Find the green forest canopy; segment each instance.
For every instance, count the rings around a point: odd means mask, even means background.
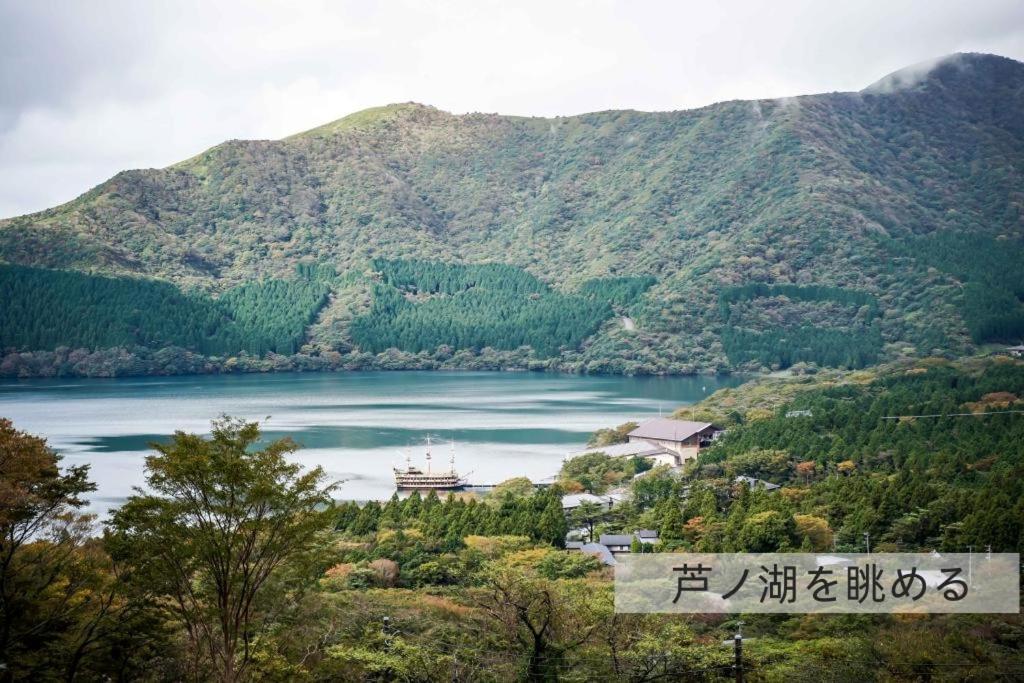
[[[506,351],[529,345],[538,356],[549,357],[566,348],[576,348],[613,314],[613,306],[628,306],[655,282],[651,277],[610,278],[587,281],[576,294],[558,292],[520,268],[500,263],[461,265],[427,261],[377,260],[372,263],[381,281],[374,286],[372,310],[352,321],[351,336],[365,350],[379,352],[392,348],[413,352],[432,351],[444,345],[457,349],[489,347]]]
[[[139,278],[100,276],[71,271],[60,271],[0,264],[0,347],[27,349],[53,349],[60,346],[94,349],[136,345],[153,348],[178,346],[214,356],[245,351],[257,355],[270,351],[291,354],[301,345],[306,329],[328,298],[328,285],[305,276],[290,280],[263,280],[236,286],[217,299],[198,293],[186,294],[171,283]]]
[[[722,331],[722,342],[731,362],[738,364],[754,361],[764,366],[778,366],[784,368],[798,362],[809,362],[832,367],[861,368],[876,362],[883,343],[879,327],[872,324],[879,315],[878,299],[866,292],[826,286],[806,286],[786,284],[749,283],[745,285],[726,288],[719,294],[719,312],[725,322]],[[740,327],[732,320],[731,311],[734,302],[781,296],[792,300],[810,302],[833,302],[861,309],[864,315],[859,315],[855,325],[848,327],[828,327],[798,324],[759,331]]]
[[[899,251],[917,258],[956,277],[963,285],[959,302],[962,316],[974,341],[978,343],[989,341],[1014,341],[1024,337],[1024,292],[1024,245],[1014,239],[994,239],[985,235],[948,232],[942,232],[912,239],[907,246],[898,246]]]

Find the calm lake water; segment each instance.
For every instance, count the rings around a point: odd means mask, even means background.
[[[486,372],[402,372],[266,374],[109,379],[12,380],[0,383],[0,416],[11,418],[17,428],[46,437],[65,457],[64,464],[89,463],[98,490],[92,497],[92,511],[103,515],[143,483],[143,459],[153,441],[164,441],[176,430],[207,433],[210,419],[222,414],[266,421],[268,437],[290,435],[303,447],[293,458],[305,466],[322,465],[332,479],[345,480],[338,497],[361,500],[388,498],[394,491],[391,467],[402,464],[407,452],[420,465],[427,434],[442,442],[435,449],[435,462],[446,466],[452,439],[456,450],[456,467],[474,483],[495,483],[517,475],[539,480],[557,473],[564,455],[581,449],[593,430],[650,417],[699,400],[721,387],[739,385],[741,378],[692,377],[646,378]]]

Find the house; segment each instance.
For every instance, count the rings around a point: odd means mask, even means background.
[[[1024,356],[1024,345],[1016,345],[1018,346],[1007,347],[1006,352],[1010,355],[1014,357],[1020,357]]]
[[[658,532],[653,530],[639,530],[631,534],[602,534],[597,543],[583,543],[579,541],[566,540],[564,550],[585,552],[594,555],[606,565],[615,565],[614,555],[632,552],[632,544],[635,539],[645,545],[652,545],[658,542]]]
[[[737,484],[746,483],[750,489],[761,488],[767,491],[771,491],[781,488],[780,485],[775,484],[749,476],[741,475],[735,478],[734,482]]]
[[[679,420],[664,418],[656,418],[644,422],[627,434],[628,443],[639,443],[644,442],[672,452],[679,456],[680,463],[696,458],[701,448],[708,446],[724,431],[710,423]]]
[[[642,544],[652,545],[658,542],[658,532],[651,530],[639,530],[631,534],[602,534],[599,539],[599,543],[605,546],[613,554],[627,553],[631,552],[633,540],[637,540]]]
[[[570,494],[562,497],[562,506],[563,512],[568,513],[577,508],[584,502],[594,503],[601,506],[605,510],[610,510],[616,502],[614,498],[610,496],[599,496],[588,493],[580,493],[578,494]]]
[[[614,458],[625,458],[640,457],[651,461],[654,466],[665,465],[676,467],[681,464],[678,454],[661,447],[642,440],[591,448],[585,451],[569,454],[570,458],[596,453],[601,453]]]
[[[635,535],[642,544],[647,544],[652,545],[658,542],[659,538],[658,532],[654,530],[636,530]]]
[[[607,547],[613,553],[626,553],[630,552],[631,547],[634,536],[631,534],[602,534],[599,539],[599,543]]]

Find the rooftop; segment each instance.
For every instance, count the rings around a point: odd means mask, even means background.
[[[611,457],[628,457],[635,456],[646,457],[661,454],[667,452],[662,448],[642,441],[636,442],[617,444],[590,448],[586,450],[571,454],[570,458],[593,453],[602,453]]]
[[[608,505],[610,501],[609,496],[599,496],[588,493],[579,493],[566,495],[562,497],[562,508],[571,508],[578,507],[581,503],[586,502],[595,503],[601,505]]]
[[[600,544],[606,546],[631,546],[634,536],[630,534],[602,534],[599,539]]]
[[[679,420],[667,418],[656,418],[644,422],[628,434],[629,437],[670,441],[683,441],[700,432],[713,426],[711,423]]]

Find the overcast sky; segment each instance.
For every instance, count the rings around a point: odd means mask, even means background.
[[[1024,2],[1020,0],[885,0],[661,1],[457,0],[203,1],[0,0],[0,217],[27,213],[67,201],[122,169],[166,166],[229,138],[276,138],[316,126],[365,107],[415,100],[458,113],[477,111],[549,116],[618,108],[664,110],[691,108],[727,99],[772,97],[861,88],[897,68],[957,51],[991,52],[1024,61]]]

